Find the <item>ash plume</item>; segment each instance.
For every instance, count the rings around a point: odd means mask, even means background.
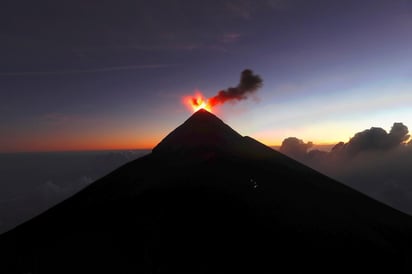
[[[240,80],[239,84],[235,87],[229,87],[228,89],[219,91],[217,95],[209,99],[208,102],[212,107],[219,104],[223,104],[228,101],[237,100],[242,100],[247,99],[248,95],[256,91],[263,85],[263,81],[259,75],[255,75],[251,69],[245,69],[241,74]]]

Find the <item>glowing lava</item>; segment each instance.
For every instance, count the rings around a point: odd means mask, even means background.
[[[200,91],[196,91],[195,95],[193,96],[186,96],[183,98],[183,102],[191,111],[195,112],[201,109],[204,109],[210,112],[212,112],[212,107],[208,99],[207,99],[202,95]]]

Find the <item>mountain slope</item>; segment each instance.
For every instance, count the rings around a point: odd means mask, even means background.
[[[153,153],[129,163],[94,183],[76,195],[37,217],[0,237],[0,273],[233,273],[237,272],[272,273],[285,267],[291,271],[314,271],[334,272],[358,270],[403,271],[409,268],[411,224],[410,217],[365,196],[265,146],[249,137],[244,138],[208,111],[200,110],[172,132],[153,149]]]

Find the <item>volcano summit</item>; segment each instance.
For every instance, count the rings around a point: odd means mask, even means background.
[[[370,198],[295,161],[249,137],[243,137],[211,113],[200,109],[161,141],[150,154],[127,164],[95,182],[77,194],[33,219],[0,236],[0,273],[274,273],[282,269],[292,272],[323,272],[374,271],[403,272],[410,268],[412,221],[410,217]]]

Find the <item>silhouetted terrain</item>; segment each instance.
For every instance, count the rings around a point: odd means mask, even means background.
[[[265,146],[251,138],[241,136],[212,114],[201,109],[172,132],[154,148],[152,153],[129,163],[90,185],[77,194],[37,217],[0,237],[0,273],[268,273],[279,271],[322,272],[375,271],[398,272],[410,269],[412,221],[410,217],[345,186]]]

